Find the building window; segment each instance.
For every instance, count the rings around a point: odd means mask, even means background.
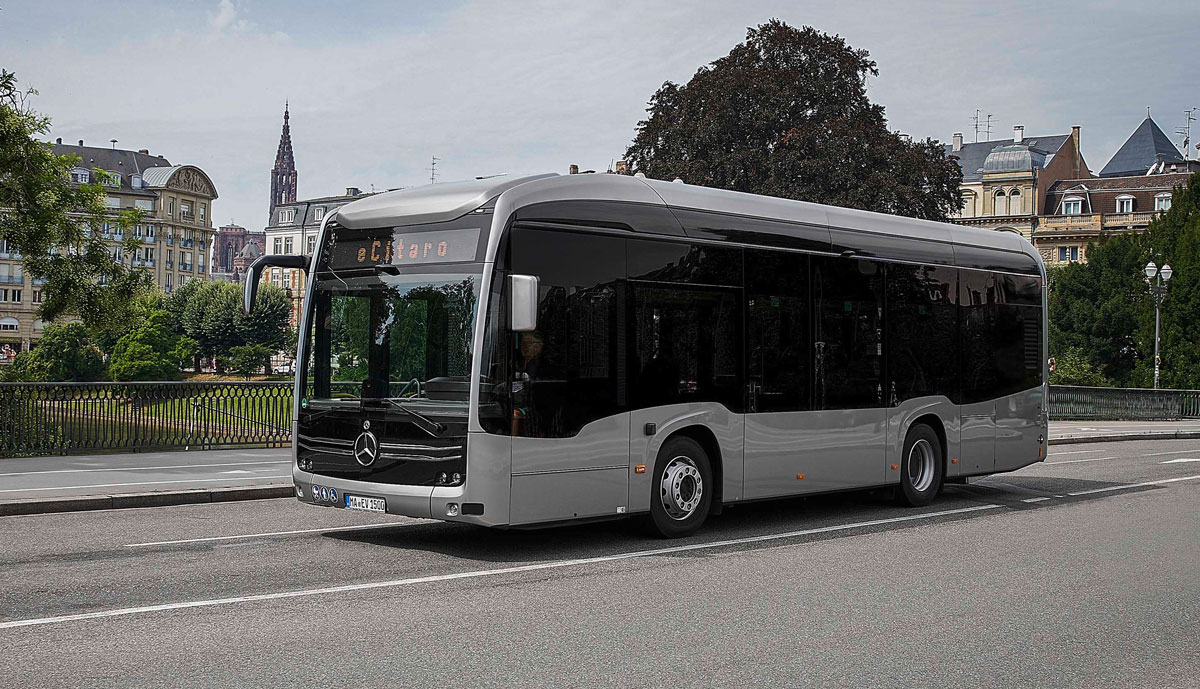
[[[284,240],[284,253],[289,255],[293,253],[293,237],[286,237]]]
[[[275,237],[273,243],[273,253],[278,255],[282,253],[282,238]]]
[[[167,204],[167,212],[168,216],[173,216],[174,212],[174,199],[168,199]]]
[[[36,289],[32,291],[32,303],[37,304],[42,304],[42,290]]]
[[[1009,196],[1009,215],[1017,215],[1022,214],[1022,195],[1020,189],[1014,189]]]
[[[1062,246],[1058,248],[1058,262],[1078,262],[1078,253],[1079,247],[1075,246],[1068,247]]]
[[[88,184],[90,181],[90,171],[83,169],[73,169],[70,174],[71,180],[73,183],[84,184]]]
[[[1132,213],[1134,210],[1134,197],[1127,195],[1117,196],[1115,211],[1117,213]]]
[[[206,218],[206,204],[201,203],[199,207],[199,219],[203,222]]]
[[[17,331],[19,326],[17,318],[8,317],[0,319],[0,330],[7,331]]]
[[[314,221],[320,221],[323,219],[326,210],[325,207],[316,207],[314,210]]]
[[[172,273],[167,273],[165,277],[165,288],[168,292],[172,291]]]
[[[994,196],[994,216],[1001,216],[1008,215],[1008,209],[1007,196],[1003,190],[998,190]]]
[[[1166,211],[1171,208],[1172,198],[1171,193],[1161,193],[1157,195],[1156,194],[1154,202],[1155,203],[1154,210],[1157,211]]]
[[[120,188],[120,173],[112,171],[105,171],[106,173],[103,180],[103,186]]]
[[[11,289],[12,297],[11,301],[15,303],[20,303],[22,300],[22,289]]]
[[[122,247],[118,246],[113,247],[112,254],[113,260],[118,263],[122,263]]]
[[[135,208],[149,212],[153,212],[153,200],[147,199],[137,199],[134,204]]]
[[[143,178],[141,174],[135,173],[131,175],[131,187],[135,189],[141,189],[144,187]]]
[[[111,209],[118,209],[121,207],[120,198],[113,196],[107,196],[105,200],[105,204],[106,208]]]
[[[180,214],[182,218],[190,218],[192,213],[191,208],[191,204],[188,202],[180,202]]]
[[[315,247],[316,236],[308,236],[307,239],[306,253],[310,256],[313,254]]]
[[[1082,212],[1082,199],[1078,197],[1068,197],[1062,201],[1062,214],[1069,215],[1080,215]]]
[[[284,209],[280,209],[279,214],[279,224],[290,224],[294,222],[296,212],[294,208],[286,208]]]

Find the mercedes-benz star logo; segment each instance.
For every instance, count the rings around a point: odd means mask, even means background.
[[[363,466],[370,466],[376,460],[379,449],[379,443],[375,435],[369,431],[365,431],[359,435],[355,441],[353,450],[355,459]]]

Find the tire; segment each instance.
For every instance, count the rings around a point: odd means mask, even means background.
[[[918,424],[911,428],[906,438],[900,465],[900,485],[896,496],[898,504],[915,507],[925,506],[932,502],[940,492],[944,477],[945,458],[938,436],[929,426]]]
[[[679,436],[668,440],[658,452],[651,488],[650,516],[646,523],[651,533],[667,538],[678,538],[694,532],[703,524],[709,512],[714,491],[711,466],[706,453],[697,441],[687,437]]]

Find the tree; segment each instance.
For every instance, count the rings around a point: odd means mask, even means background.
[[[635,169],[657,179],[679,178],[694,184],[943,221],[961,206],[959,191],[962,174],[957,162],[945,156],[941,145],[934,140],[914,141],[888,129],[883,107],[870,102],[866,94],[866,77],[879,75],[875,64],[864,50],[853,49],[840,37],[825,35],[808,26],[798,30],[776,19],[748,31],[746,41],[734,47],[729,55],[699,69],[686,86],[667,82],[649,100],[648,118],[638,123],[637,135],[625,154]]]
[[[1171,210],[1152,221],[1144,233],[1103,236],[1088,247],[1086,264],[1072,264],[1050,270],[1049,306],[1051,355],[1059,359],[1074,349],[1107,380],[1116,386],[1149,387],[1153,382],[1154,327],[1155,309],[1142,272],[1147,261],[1168,262],[1175,271],[1162,307],[1161,382],[1162,387],[1200,389],[1200,329],[1195,328],[1195,314],[1200,312],[1200,175],[1191,175],[1186,186],[1174,189]]]
[[[1079,348],[1069,348],[1056,358],[1054,369],[1050,372],[1049,381],[1051,385],[1068,385],[1102,387],[1109,384]]]
[[[65,315],[77,315],[90,330],[101,326],[123,328],[137,321],[133,311],[138,297],[151,289],[152,279],[146,271],[134,270],[115,261],[101,233],[103,223],[127,229],[142,219],[141,211],[110,212],[105,209],[106,193],[101,182],[108,173],[94,169],[92,184],[72,185],[69,172],[83,163],[77,156],[56,156],[50,145],[36,139],[49,131],[50,121],[29,108],[28,100],[36,91],[19,89],[14,74],[0,68],[0,210],[0,237],[23,256],[25,271],[35,278],[44,280],[43,297],[37,316],[48,322]],[[131,250],[137,241],[132,232],[127,232],[126,248]]]
[[[230,352],[229,366],[236,372],[245,375],[248,381],[252,374],[256,373],[269,365],[269,358],[272,352],[268,347],[260,344],[233,346]]]
[[[33,382],[64,382],[95,381],[104,379],[106,371],[102,355],[92,342],[85,327],[80,321],[47,325],[36,348],[18,355],[13,364],[12,377],[18,380]]]
[[[177,337],[175,346],[172,351],[172,358],[181,371],[186,367],[195,363],[197,357],[198,343],[193,339],[185,335],[181,335]],[[199,373],[198,366],[193,369]]]
[[[193,288],[194,280],[185,285],[188,289],[186,294],[169,296],[165,304],[176,309],[182,304],[179,321],[183,333],[196,342],[198,354],[213,357],[217,363],[218,372],[224,370],[224,362],[230,355],[233,347],[250,344],[262,345],[273,352],[283,349],[287,344],[290,308],[286,294],[275,285],[265,284],[259,290],[253,313],[245,314],[242,308],[242,292],[240,286],[226,282],[203,282]]]
[[[172,332],[171,325],[172,315],[162,310],[154,310],[142,324],[120,338],[115,347],[110,363],[110,375],[116,381],[138,381],[171,380],[178,378],[180,369],[175,352],[180,337]]]

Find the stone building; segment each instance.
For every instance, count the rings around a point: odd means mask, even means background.
[[[266,242],[265,233],[260,230],[250,230],[232,223],[228,225],[219,227],[213,244],[212,275],[214,279],[223,279],[233,282],[243,282],[245,270],[239,271],[236,266],[236,259],[243,254],[244,247],[254,244],[257,248],[256,257],[265,253]]]
[[[73,184],[102,183],[106,189],[106,204],[113,216],[113,222],[104,222],[99,229],[116,260],[150,273],[158,286],[168,292],[192,279],[206,279],[209,274],[209,252],[213,241],[212,203],[218,196],[215,186],[206,173],[197,166],[173,164],[162,156],[152,155],[145,148],[138,151],[85,146],[82,139],[75,145],[65,144],[59,139],[51,148],[56,155],[72,155],[81,159],[70,173]],[[44,325],[33,315],[42,300],[41,284],[25,274],[20,255],[5,242],[0,241],[0,351],[15,352],[28,350],[40,337]],[[144,210],[145,219],[129,230],[139,242],[131,252],[120,244],[129,237],[118,228],[115,217],[120,211],[133,208]]]
[[[963,181],[961,186],[962,208],[951,220],[958,224],[1017,233],[1028,239],[1032,239],[1037,216],[1043,212],[1047,192],[1052,184],[1060,179],[1085,177],[1091,174],[1080,151],[1080,127],[1073,127],[1070,134],[1025,137],[1023,126],[1014,126],[1012,139],[970,143],[964,143],[962,133],[954,133],[952,144],[946,146],[945,154],[957,159],[963,172]]]

